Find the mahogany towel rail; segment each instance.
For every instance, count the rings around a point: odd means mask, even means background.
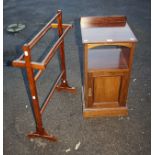
[[[22,49],[24,53],[17,59],[12,62],[12,66],[15,67],[19,67],[26,68],[28,83],[29,81],[29,87],[31,95],[32,101],[32,108],[33,108],[36,125],[36,131],[33,133],[28,134],[28,138],[33,138],[38,137],[47,139],[52,141],[56,141],[57,140],[55,136],[51,135],[49,135],[43,127],[42,118],[42,114],[44,111],[51,97],[55,90],[56,89],[59,91],[64,90],[73,93],[75,93],[76,89],[74,87],[70,87],[67,82],[66,75],[65,59],[64,46],[64,38],[68,31],[72,28],[72,24],[62,24],[62,11],[58,10],[56,14],[41,30],[31,41],[26,44],[23,45]],[[46,99],[42,107],[39,106],[39,102],[37,93],[36,84],[35,82],[38,80],[42,73],[46,68],[46,67],[57,51],[58,48],[60,48],[61,71],[61,72],[56,81],[54,85]],[[31,50],[47,32],[50,28],[54,28],[58,29],[58,32],[59,38],[56,42],[52,47],[49,52],[45,57],[42,62],[37,62],[31,61]],[[34,77],[34,71],[33,73],[34,68],[38,70],[37,74]],[[56,19],[58,23],[53,23]],[[61,81],[60,85],[58,85],[60,79]]]

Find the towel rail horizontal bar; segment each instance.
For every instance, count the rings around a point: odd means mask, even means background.
[[[22,60],[24,58],[24,54],[23,52],[17,60]]]
[[[25,68],[26,66],[26,65],[25,61],[21,60],[16,60],[12,61],[12,66],[14,67],[18,67]],[[33,69],[44,70],[45,68],[44,64],[43,63],[33,62],[32,60],[31,65]]]
[[[60,38],[58,39],[54,45],[50,50],[48,54],[46,56],[42,62],[45,66],[46,67],[49,62],[52,58],[56,52],[56,51],[60,45],[63,41],[63,40],[69,29],[71,29],[72,26],[68,26],[64,31]]]
[[[56,42],[49,52],[41,63],[37,62],[31,62],[32,68],[35,69],[44,70],[49,62],[55,54],[57,49],[60,45],[62,43],[63,39],[67,33],[70,28],[71,30],[72,26],[71,24],[67,24],[67,28],[66,28],[61,36]],[[12,62],[12,66],[16,67],[20,67],[24,68],[25,66],[25,62],[24,60],[20,60],[24,57],[24,52],[20,57]],[[37,79],[39,78],[38,76]],[[40,74],[39,72],[38,74]]]
[[[62,39],[67,31],[73,26],[70,24],[65,24],[65,28],[66,28],[63,34],[64,34],[62,37],[61,35],[62,38],[58,38],[60,39],[55,43],[55,47],[54,45],[49,52],[49,54],[46,59],[46,56],[45,59],[44,61],[43,59],[42,64],[44,64],[45,68],[46,67],[48,63],[52,58],[55,54],[56,52],[56,50],[60,45],[63,40]],[[37,81],[43,72],[43,70],[39,70],[35,76],[35,81]],[[56,26],[58,26],[58,24],[53,25]],[[48,59],[50,60],[45,60],[47,59]]]
[[[42,74],[44,70],[39,70],[35,76],[34,78],[36,82]]]
[[[55,89],[59,82],[64,73],[64,71],[62,71],[60,75],[58,77],[54,85],[50,91],[50,92],[45,101],[43,104],[43,106],[41,108],[40,113],[42,114],[44,111],[49,102],[49,101],[53,94],[55,90]]]
[[[62,12],[58,12],[48,23],[44,26],[38,34],[36,34],[36,35],[28,44],[30,49],[32,49],[37,42],[44,36],[51,26],[51,24],[56,18],[57,20],[57,18],[61,13]]]
[[[62,28],[64,28],[64,29],[68,27],[69,26],[73,27],[72,26],[72,24],[62,24]],[[58,24],[56,23],[52,23],[51,26],[53,28],[58,28]]]

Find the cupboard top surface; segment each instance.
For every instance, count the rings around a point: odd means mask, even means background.
[[[82,42],[85,43],[96,43],[113,42],[136,42],[137,40],[134,34],[128,24],[127,22],[125,25],[126,26],[119,26],[113,27],[115,26],[109,27],[87,27],[83,26],[82,19],[81,17],[81,28]]]

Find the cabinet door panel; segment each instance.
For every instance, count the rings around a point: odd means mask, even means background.
[[[104,76],[100,77],[95,77],[94,80],[94,101],[95,103],[108,102],[117,102],[118,104],[120,90],[121,80],[121,76],[113,76],[111,77],[107,76]]]

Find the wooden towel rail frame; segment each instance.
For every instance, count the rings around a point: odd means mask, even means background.
[[[70,87],[68,84],[66,77],[65,55],[64,50],[64,38],[69,30],[72,28],[72,24],[63,24],[62,21],[62,11],[58,10],[56,14],[41,30],[31,41],[26,44],[23,45],[22,49],[24,53],[17,59],[12,62],[12,67],[17,67],[26,68],[28,83],[29,81],[29,87],[31,95],[32,101],[32,106],[34,114],[36,125],[36,131],[33,133],[28,134],[28,138],[33,138],[38,137],[47,139],[52,141],[56,141],[58,139],[53,135],[49,135],[43,127],[42,119],[42,115],[45,109],[49,102],[49,101],[53,94],[56,88],[59,91],[63,90],[71,93],[75,93],[76,91],[75,87]],[[56,81],[45,101],[40,109],[39,102],[37,92],[36,83],[34,83],[38,80],[42,73],[46,68],[46,67],[57,51],[58,48],[60,48],[61,72]],[[58,29],[58,34],[59,38],[56,42],[52,47],[49,52],[42,61],[43,62],[37,62],[31,61],[31,50],[40,40],[48,31],[50,28],[54,28]],[[33,71],[34,69],[38,70],[37,74],[35,76]],[[57,23],[54,23],[55,20],[57,20]],[[60,81],[61,81],[60,85],[58,85]]]

